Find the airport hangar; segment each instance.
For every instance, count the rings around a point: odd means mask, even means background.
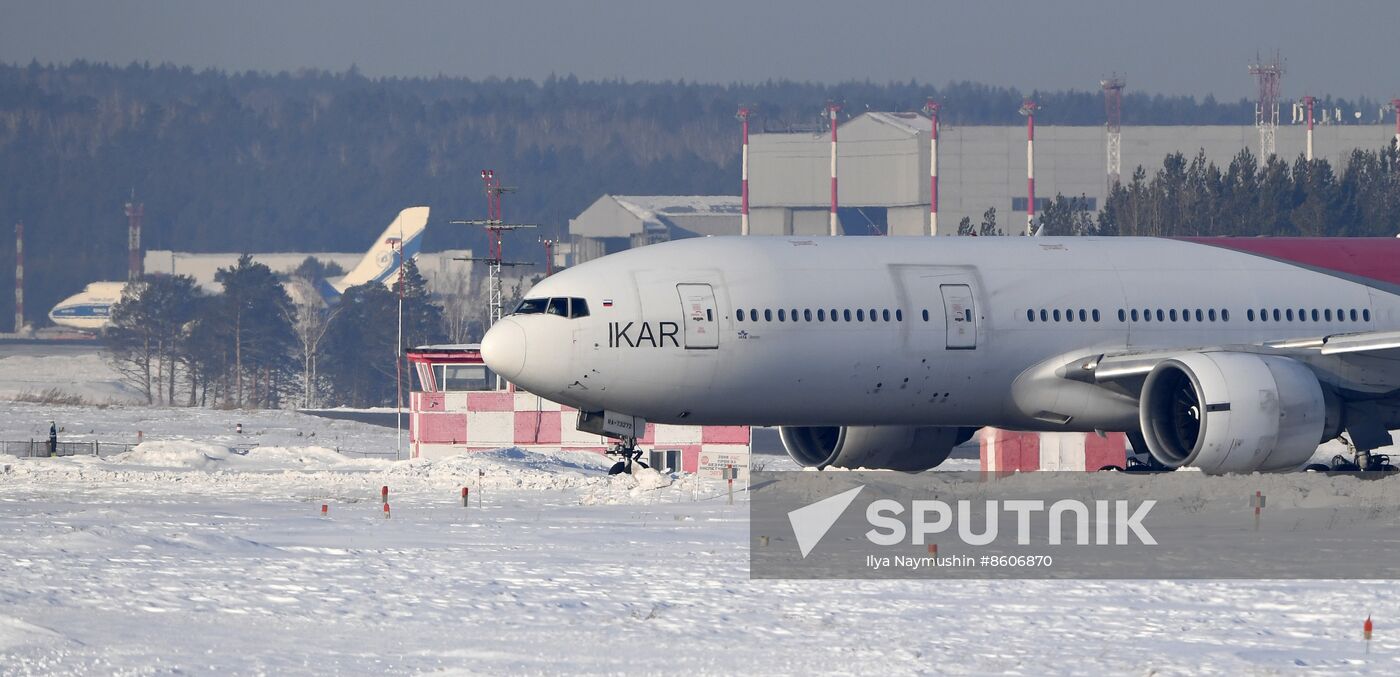
[[[930,235],[930,119],[917,113],[866,112],[841,123],[838,128],[838,218],[843,234]],[[978,224],[987,208],[996,207],[998,225],[1006,232],[1019,232],[1027,218],[1027,134],[1024,126],[956,126],[943,121],[938,128],[938,235],[954,235],[963,216]],[[829,221],[831,136],[826,132],[754,133],[749,138],[749,231],[756,235],[827,235]],[[570,248],[560,256],[570,265],[635,246],[684,237],[740,233],[740,196],[620,196],[604,195],[569,223]],[[1037,125],[1035,132],[1036,211],[1040,214],[1057,193],[1073,198],[1085,196],[1088,209],[1100,209],[1108,191],[1106,127]],[[1126,182],[1140,165],[1152,176],[1168,154],[1180,152],[1190,159],[1203,149],[1208,160],[1224,168],[1245,147],[1259,156],[1259,129],[1251,125],[1219,126],[1123,126],[1121,134],[1121,177]],[[1354,149],[1377,150],[1391,143],[1395,133],[1390,125],[1334,124],[1314,127],[1315,156],[1328,160],[1338,173]],[[1276,134],[1277,156],[1291,164],[1304,151],[1306,126],[1279,125]]]

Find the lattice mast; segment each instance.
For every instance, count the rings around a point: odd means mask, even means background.
[[[131,201],[124,204],[124,212],[128,220],[129,269],[128,274],[128,281],[138,281],[144,274],[144,263],[142,251],[141,239],[144,211],[144,204],[135,202],[133,189]]]
[[[481,176],[488,203],[488,218],[484,220],[464,220],[452,221],[453,224],[484,226],[487,231],[489,243],[488,257],[462,257],[454,260],[473,261],[481,261],[488,264],[488,289],[491,325],[500,320],[503,315],[503,305],[504,301],[502,267],[526,266],[533,265],[527,262],[509,262],[503,260],[503,234],[508,231],[531,228],[536,228],[534,224],[506,224],[502,219],[501,196],[507,192],[513,192],[515,188],[503,187],[492,169],[483,169]]]
[[[1121,183],[1121,128],[1122,94],[1126,84],[1125,78],[1115,74],[1100,83],[1103,91],[1106,117],[1106,169],[1107,187],[1110,192]]]
[[[1281,78],[1285,70],[1277,52],[1270,62],[1264,62],[1256,56],[1256,63],[1249,66],[1249,72],[1256,78],[1258,91],[1256,106],[1256,117],[1255,122],[1260,138],[1260,159],[1263,163],[1276,154],[1276,136],[1279,119],[1279,102]]]

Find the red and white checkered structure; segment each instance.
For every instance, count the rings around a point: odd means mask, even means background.
[[[1124,433],[1107,433],[1104,437],[1091,433],[1038,433],[1009,431],[985,427],[980,433],[981,470],[997,472],[1054,471],[1096,471],[1106,466],[1126,467],[1126,441]]]
[[[479,352],[474,347],[457,350],[422,350],[409,353],[423,388],[410,393],[410,450],[413,458],[434,458],[509,447],[526,449],[591,451],[601,453],[613,445],[613,439],[576,430],[577,410],[510,387],[503,391],[441,391],[432,372],[433,364],[480,364]],[[705,426],[648,424],[643,437],[636,441],[639,446],[658,451],[675,450],[681,453],[681,470],[694,473],[699,465],[699,457],[705,452],[749,453],[750,429],[746,426]]]

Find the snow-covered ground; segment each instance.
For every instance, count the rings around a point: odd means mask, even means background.
[[[1400,598],[1388,583],[1341,581],[751,581],[748,577],[748,516],[743,496],[728,506],[719,483],[674,482],[658,474],[608,478],[604,459],[588,454],[538,454],[506,450],[432,462],[349,456],[393,451],[394,430],[289,413],[0,404],[0,439],[40,434],[55,419],[72,434],[110,440],[142,430],[146,444],[129,454],[102,458],[0,459],[0,550],[0,674],[109,674],[696,673],[1256,673],[1309,669],[1332,673],[1400,671]],[[1376,618],[1376,638],[1368,652],[1360,636],[1366,614]],[[391,519],[384,519],[378,495],[381,485],[390,486]],[[460,487],[472,487],[472,507],[460,504]]]

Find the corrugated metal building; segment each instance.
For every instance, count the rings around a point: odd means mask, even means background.
[[[740,230],[740,200],[738,196],[626,196],[604,195],[568,223],[571,240],[564,264],[574,265],[618,251],[651,243],[690,237],[716,235],[738,235]]]
[[[871,112],[858,115],[840,125],[838,149],[840,221],[845,234],[927,235],[929,228],[929,119],[919,114]],[[995,207],[1003,230],[1013,230],[1026,224],[1026,130],[1019,126],[954,126],[943,122],[939,129],[939,234],[955,234],[958,221],[965,216],[979,223],[986,208]],[[828,133],[757,133],[750,137],[750,217],[752,234],[826,235],[828,231],[830,138]],[[1106,143],[1104,127],[1036,125],[1036,160],[1037,212],[1059,192],[1069,197],[1086,196],[1089,208],[1098,209],[1107,193]],[[1252,126],[1150,126],[1122,128],[1122,175],[1125,182],[1139,164],[1153,174],[1168,154],[1180,151],[1189,157],[1204,149],[1208,159],[1223,167],[1244,147],[1258,154],[1258,130]],[[1390,142],[1394,133],[1389,125],[1332,125],[1316,127],[1313,145],[1317,154],[1339,168],[1354,149],[1379,149]],[[1277,154],[1291,163],[1304,150],[1305,130],[1303,125],[1279,126],[1276,139]]]

